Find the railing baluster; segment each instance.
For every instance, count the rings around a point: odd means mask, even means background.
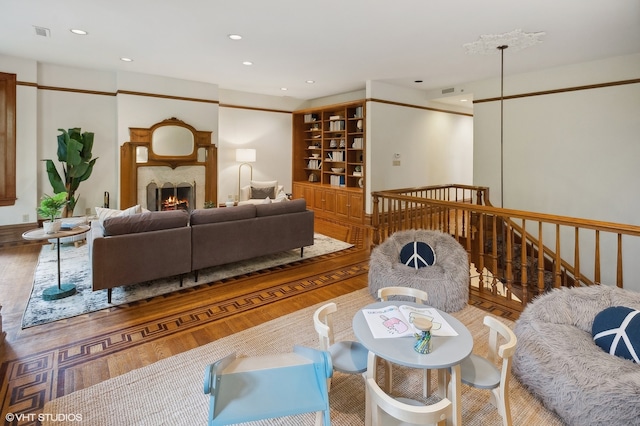
[[[560,226],[558,223],[556,226],[556,244],[555,253],[554,268],[555,276],[554,283],[554,287],[557,288],[561,287],[561,258],[560,253],[561,249],[560,240]]]
[[[601,274],[600,263],[601,259],[600,254],[600,231],[596,229],[595,234],[595,250],[594,256],[595,254],[594,265],[594,281],[597,285],[601,283]]]
[[[545,264],[543,238],[543,222],[539,220],[538,233],[538,249],[537,247],[538,255],[538,294],[542,294],[545,290],[545,278],[544,274],[545,270]]]
[[[580,274],[580,255],[579,232],[579,228],[575,226],[575,243],[574,241],[575,246],[574,257],[574,286],[580,286],[581,279]]]
[[[498,261],[497,250],[498,246],[497,231],[497,216],[493,214],[492,219],[492,228],[491,232],[492,240],[492,276],[491,291],[494,296],[497,292],[497,281],[496,274],[498,271]]]
[[[522,301],[526,304],[528,297],[528,275],[527,271],[528,265],[527,246],[527,242],[525,238],[526,232],[526,219],[522,219],[522,229],[523,231],[521,235],[521,270],[520,274],[521,278],[522,294]]]
[[[512,294],[513,276],[512,271],[513,249],[513,228],[509,222],[503,221],[503,224],[506,224],[506,259],[505,266],[506,288],[506,296],[507,300],[512,300]]]
[[[622,234],[618,233],[617,236],[617,268],[616,283],[617,287],[622,288],[623,286],[623,270],[622,265],[623,267],[622,260]]]
[[[486,217],[484,213],[481,213],[477,222],[478,225],[477,230],[478,240],[479,254],[477,259],[478,263],[476,267],[479,273],[479,289],[482,290],[485,284],[484,280],[485,258],[485,247],[484,243],[485,231],[485,223]]]

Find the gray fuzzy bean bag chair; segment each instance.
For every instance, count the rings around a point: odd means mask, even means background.
[[[426,291],[428,295],[428,305],[447,312],[456,312],[467,306],[469,294],[470,268],[467,252],[453,237],[440,231],[420,230],[409,230],[394,233],[381,244],[372,250],[369,269],[369,289],[372,295],[377,298],[378,289],[383,287],[398,286],[412,287]],[[435,251],[435,264],[428,266],[424,266],[417,269],[400,262],[400,252],[405,245],[416,241],[425,242]]]
[[[640,425],[640,366],[632,361],[606,352],[595,344],[592,337],[592,326],[596,315],[606,308],[613,306],[624,306],[640,310],[640,293],[603,285],[585,287],[556,289],[534,299],[523,311],[514,328],[518,343],[513,359],[512,372],[547,408],[554,411],[569,425],[581,426],[590,425]]]

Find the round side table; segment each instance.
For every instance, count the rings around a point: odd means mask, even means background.
[[[57,286],[52,286],[45,289],[42,296],[44,300],[55,300],[64,298],[75,294],[77,288],[72,284],[61,284],[60,259],[60,238],[68,237],[77,235],[88,232],[91,227],[88,225],[80,225],[68,230],[61,230],[57,232],[48,234],[44,232],[43,228],[39,228],[24,232],[21,236],[27,240],[42,240],[57,239],[57,263],[58,281]]]

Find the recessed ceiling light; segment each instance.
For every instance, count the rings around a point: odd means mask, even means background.
[[[87,31],[80,29],[70,29],[70,32],[77,35],[87,35],[88,33]]]
[[[285,87],[283,87],[279,90],[283,91],[287,91],[288,89]]]
[[[237,34],[229,34],[228,37],[229,38],[232,40],[238,40],[242,39],[242,36]]]
[[[460,102],[466,102],[469,100],[467,99],[460,99]]]
[[[120,60],[126,62],[133,62],[133,59],[125,57],[121,57]]]
[[[248,66],[252,65],[254,64],[250,61],[243,61],[242,64]]]
[[[306,83],[311,84],[315,83],[315,81],[313,80],[306,80]]]

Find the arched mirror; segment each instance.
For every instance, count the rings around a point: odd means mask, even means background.
[[[177,156],[187,156],[193,154],[195,143],[194,136],[191,130],[182,126],[176,126],[169,125],[156,128],[153,132],[152,137],[151,148],[155,155],[176,157]]]

